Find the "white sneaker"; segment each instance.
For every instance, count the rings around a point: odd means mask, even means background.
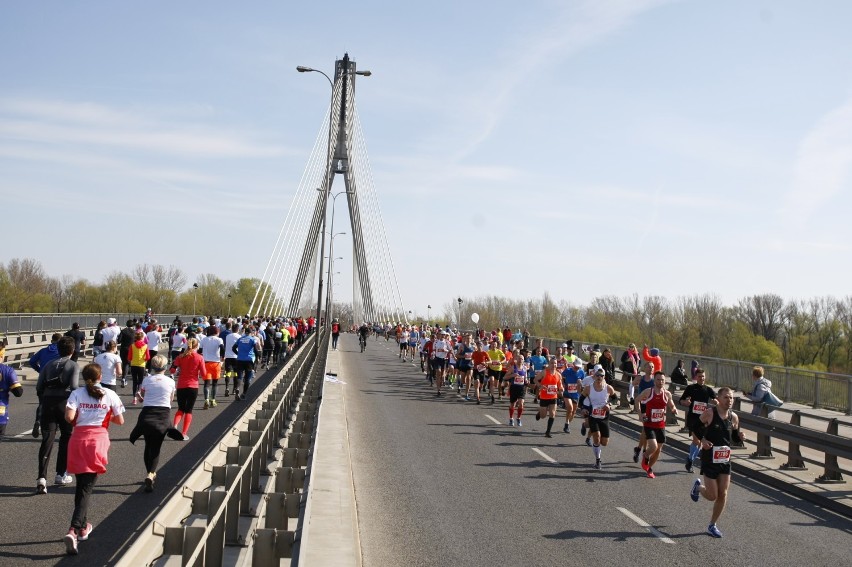
[[[73,478],[66,473],[64,474],[57,474],[55,478],[54,485],[68,485],[73,482]]]
[[[44,478],[39,478],[37,481],[36,493],[39,494],[45,494],[47,493],[46,484],[46,479]]]

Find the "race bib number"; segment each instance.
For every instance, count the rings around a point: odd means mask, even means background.
[[[525,378],[522,376],[518,376],[516,375],[514,379],[514,384],[517,385],[524,385],[525,383]]]
[[[477,364],[476,367],[477,371],[482,372],[486,370],[486,366],[482,364]]]
[[[472,353],[465,353],[464,356],[465,360],[472,360]]]
[[[705,412],[708,407],[708,404],[704,402],[693,402],[693,405],[692,412],[696,414],[701,414]]]
[[[712,462],[715,464],[724,464],[730,461],[731,448],[727,446],[714,446],[712,449]]]
[[[652,408],[650,415],[650,421],[655,423],[664,421],[665,417],[665,409]]]
[[[606,418],[607,410],[606,406],[597,407],[593,408],[591,413],[591,417],[598,419],[602,419]]]
[[[557,386],[552,384],[548,384],[546,387],[546,391],[548,395],[556,395],[557,393]]]
[[[569,393],[576,393],[578,392],[578,388],[576,383],[569,383],[567,386],[566,391]]]

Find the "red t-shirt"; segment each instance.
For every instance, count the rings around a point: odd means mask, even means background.
[[[199,384],[199,378],[204,379],[205,375],[205,369],[203,356],[194,351],[193,353],[176,357],[171,368],[171,374],[174,374],[176,368],[180,370],[176,386],[178,389],[185,388],[198,388]]]

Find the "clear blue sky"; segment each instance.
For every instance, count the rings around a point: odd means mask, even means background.
[[[790,299],[849,293],[852,127],[852,3],[844,1],[496,1],[436,2],[367,2],[81,1],[3,2],[0,8],[0,185],[3,236],[0,263],[17,256],[38,258],[51,275],[73,274],[96,282],[112,270],[129,271],[140,262],[180,265],[191,279],[204,272],[231,279],[262,274],[319,130],[328,102],[328,84],[320,75],[296,73],[296,64],[331,70],[344,51],[374,75],[358,82],[358,106],[406,309],[425,314],[426,303],[441,307],[455,297],[495,294],[518,298],[553,297],[584,305],[598,295],[689,295],[714,292],[730,305],[744,295],[773,292]],[[337,264],[347,279],[336,291],[341,300],[351,298],[350,258]],[[509,261],[496,275],[488,266]]]

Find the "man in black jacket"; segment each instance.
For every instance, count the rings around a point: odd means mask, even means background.
[[[60,485],[70,484],[73,480],[66,472],[67,464],[67,449],[73,426],[65,420],[65,404],[71,392],[79,386],[80,368],[72,359],[75,346],[74,339],[70,337],[62,337],[58,342],[59,358],[45,364],[40,371],[36,387],[36,392],[42,404],[41,427],[43,435],[38,457],[39,461],[38,466],[39,471],[36,490],[37,494],[47,494],[46,484],[47,470],[57,431],[60,431],[59,449],[57,458],[55,484]]]
[[[122,361],[122,377],[121,388],[125,387],[126,383],[126,379],[125,376],[130,376],[129,365],[130,367],[129,355],[130,349],[135,341],[135,326],[136,322],[133,320],[128,320],[125,328],[120,333],[118,338],[119,350],[119,354]]]

